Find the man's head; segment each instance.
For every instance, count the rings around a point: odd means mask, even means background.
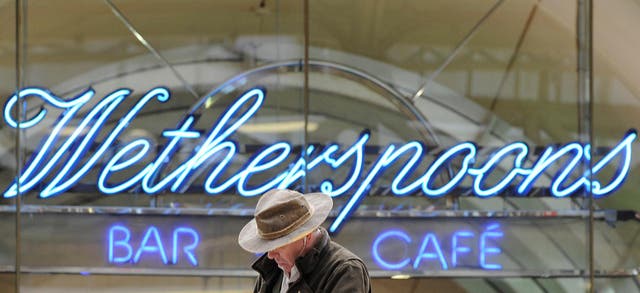
[[[313,232],[306,234],[302,239],[300,239],[280,247],[268,251],[267,254],[268,258],[274,260],[281,269],[286,272],[290,274],[292,268],[295,264],[295,260],[299,257],[305,254],[309,247],[307,245],[312,242],[313,236]]]
[[[328,215],[332,207],[332,199],[328,195],[320,193],[302,194],[296,191],[281,189],[277,189],[266,192],[259,200],[254,213],[254,218],[244,226],[239,235],[238,240],[239,245],[247,251],[255,253],[269,252],[269,257],[275,260],[281,268],[287,271],[291,269],[296,258],[301,255],[310,234],[322,224]]]

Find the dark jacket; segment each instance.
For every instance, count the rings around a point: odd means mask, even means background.
[[[345,248],[331,240],[326,230],[321,228],[322,235],[311,250],[305,255],[296,260],[296,265],[301,275],[297,281],[290,285],[288,292],[365,292],[371,292],[369,275],[366,266],[360,258]],[[275,285],[278,289],[282,280],[282,272],[274,261],[270,259],[265,254],[252,264],[252,268],[260,274],[256,282],[254,292],[265,293],[272,293]]]

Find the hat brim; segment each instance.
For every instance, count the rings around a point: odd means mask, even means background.
[[[333,202],[330,196],[322,193],[310,193],[304,195],[310,206],[313,210],[311,218],[302,225],[290,233],[282,237],[270,240],[267,240],[260,237],[255,218],[245,225],[238,235],[238,244],[246,251],[254,253],[263,253],[277,248],[298,240],[321,225],[327,218],[332,208]]]

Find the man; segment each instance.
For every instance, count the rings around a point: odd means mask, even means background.
[[[253,292],[371,292],[368,271],[362,260],[350,251],[331,240],[326,230],[319,226],[324,222],[332,208],[332,198],[321,193],[302,194],[296,191],[275,189],[267,192],[259,200],[255,209],[254,218],[239,232],[238,243],[244,249],[253,253],[266,253],[252,264],[252,268],[260,273]]]

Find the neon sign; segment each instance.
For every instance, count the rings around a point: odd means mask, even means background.
[[[592,174],[596,175],[617,158],[619,162],[616,171],[604,181],[591,180],[581,170],[590,160],[590,145],[573,142],[558,148],[549,145],[533,163],[526,162],[530,152],[527,145],[521,142],[510,143],[499,149],[483,163],[477,160],[477,146],[470,142],[462,142],[444,151],[424,171],[417,168],[428,152],[420,141],[388,145],[367,169],[365,165],[365,147],[370,137],[369,133],[362,133],[352,145],[341,151],[339,144],[330,144],[321,149],[309,144],[304,151],[307,159],[301,154],[294,154],[292,144],[280,141],[257,152],[239,170],[228,170],[238,150],[236,144],[230,138],[241,126],[254,116],[263,104],[266,94],[262,88],[253,88],[242,94],[224,112],[205,135],[192,128],[197,119],[196,115],[188,114],[175,129],[162,132],[166,142],[156,156],[152,159],[151,144],[146,138],[138,138],[115,150],[114,143],[141,110],[153,100],[164,104],[171,97],[168,89],[160,87],[150,90],[119,120],[99,145],[94,145],[94,140],[114,111],[132,92],[127,89],[118,89],[91,106],[87,106],[96,94],[91,88],[67,101],[46,90],[32,87],[24,89],[7,100],[4,110],[4,120],[10,127],[27,129],[42,123],[47,113],[46,107],[19,124],[12,115],[16,102],[29,96],[38,98],[53,107],[63,109],[41,146],[33,155],[19,178],[20,193],[31,191],[37,186],[44,186],[38,195],[43,198],[54,196],[69,190],[92,169],[100,168],[96,186],[103,194],[114,194],[138,188],[149,194],[164,192],[181,192],[202,173],[206,176],[202,187],[207,194],[218,194],[234,187],[241,196],[249,197],[261,194],[272,188],[288,188],[321,165],[334,169],[351,168],[344,182],[337,182],[327,179],[320,182],[320,191],[335,197],[354,191],[330,227],[334,233],[357,207],[377,178],[392,166],[399,167],[391,182],[391,191],[398,196],[420,192],[429,197],[440,197],[450,192],[466,179],[472,180],[472,191],[476,196],[485,198],[499,194],[508,188],[515,188],[517,194],[526,195],[542,174],[554,175],[549,189],[554,197],[565,197],[582,190],[590,190],[596,198],[605,196],[621,186],[629,171],[631,162],[631,145],[637,136],[636,131],[629,131],[616,146],[597,162],[592,162]],[[189,155],[172,170],[164,170],[181,143],[188,140],[198,142]],[[513,166],[497,183],[488,183],[487,179],[498,166],[505,164]],[[257,174],[272,172],[277,166],[286,169],[257,185],[250,185],[249,180]],[[449,171],[453,160],[461,161],[460,166],[446,183],[439,186],[436,182],[441,173]],[[62,138],[61,132],[73,118],[79,120],[70,136]],[[4,198],[18,195],[18,185],[15,181],[4,191]],[[141,170],[116,183],[114,174],[129,174],[133,166]],[[217,161],[212,170],[202,170],[214,156]],[[77,117],[81,108],[91,108],[83,117]],[[296,156],[293,164],[284,161],[292,156]],[[115,151],[114,155],[106,155],[107,150]],[[152,163],[141,163],[151,158]],[[232,174],[222,180],[223,174]],[[44,178],[53,178],[46,183]],[[58,139],[64,140],[56,145]]]
[[[469,230],[459,230],[451,233],[450,238],[446,240],[431,232],[426,233],[419,242],[419,248],[415,250],[411,249],[411,244],[417,242],[405,231],[396,229],[387,231],[380,234],[374,239],[371,250],[373,259],[378,266],[386,270],[406,270],[410,268],[416,270],[428,266],[436,266],[443,270],[455,269],[462,267],[478,267],[489,270],[499,270],[503,267],[498,261],[502,251],[498,245],[504,236],[498,224],[490,224],[480,234]],[[396,255],[395,259],[390,259],[389,254]],[[401,245],[402,249],[396,249],[397,244]],[[399,259],[397,255],[403,255]]]
[[[198,262],[195,250],[198,246],[200,239],[199,233],[194,229],[187,227],[179,227],[173,230],[171,234],[171,239],[168,243],[162,240],[159,230],[153,226],[149,226],[145,231],[142,238],[139,242],[132,240],[131,231],[128,227],[120,225],[114,225],[107,230],[108,263],[121,264],[128,263],[137,264],[144,258],[159,258],[163,264],[178,264],[181,254],[193,266],[198,266]]]

